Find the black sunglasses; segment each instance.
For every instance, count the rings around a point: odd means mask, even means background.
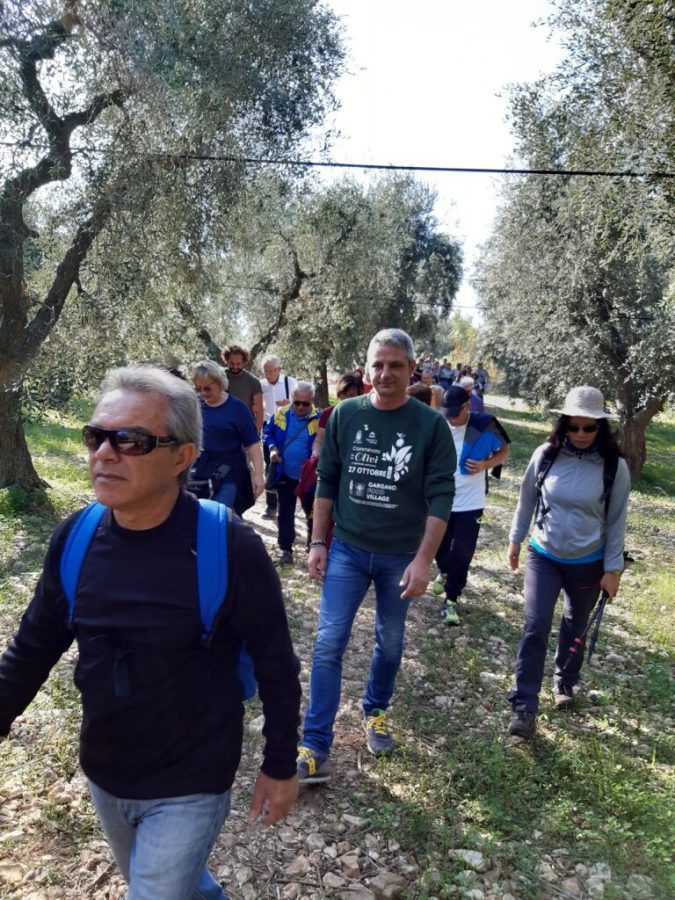
[[[567,426],[567,431],[571,433],[577,433],[580,431],[587,434],[595,433],[598,429],[599,425],[595,424],[579,426],[571,424]]]
[[[311,402],[294,400],[293,403],[294,406],[309,407],[311,406]]]
[[[148,454],[157,447],[164,447],[178,444],[178,440],[170,436],[164,437],[155,436],[141,431],[130,429],[105,429],[95,425],[85,425],[82,431],[83,441],[88,450],[97,451],[106,439],[108,440],[114,451],[122,455],[137,456]]]

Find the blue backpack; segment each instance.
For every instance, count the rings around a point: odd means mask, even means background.
[[[200,614],[203,629],[201,639],[205,646],[209,645],[216,617],[226,596],[228,581],[228,547],[230,523],[230,511],[225,505],[209,500],[199,500],[197,528],[197,573]],[[92,539],[107,507],[95,501],[84,509],[68,535],[60,561],[60,575],[68,606],[68,625],[72,626],[76,596],[82,566]],[[248,700],[255,695],[257,687],[254,675],[253,661],[244,646],[240,654],[238,674],[243,690],[243,699]]]

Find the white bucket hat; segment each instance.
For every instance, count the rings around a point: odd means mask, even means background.
[[[573,388],[567,395],[562,409],[549,409],[550,413],[557,415],[576,416],[597,419],[618,419],[616,415],[604,411],[604,399],[602,393],[599,389],[585,385]]]

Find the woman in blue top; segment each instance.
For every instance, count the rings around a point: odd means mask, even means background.
[[[546,443],[535,449],[521,485],[520,494],[509,537],[508,563],[513,571],[518,567],[521,546],[535,514],[535,525],[529,543],[525,574],[525,623],[516,664],[516,686],[509,696],[513,712],[509,734],[527,738],[534,733],[548,641],[554,610],[561,588],[565,597],[557,648],[553,685],[555,706],[560,709],[572,707],[583,655],[568,659],[569,649],[583,632],[602,588],[613,598],[617,593],[624,562],[623,551],[630,476],[607,420],[614,417],[604,411],[603,394],[596,388],[581,385],[568,393],[563,409],[550,411],[560,416]]]
[[[240,515],[254,504],[255,500],[264,489],[263,462],[258,433],[250,409],[240,400],[228,394],[228,381],[224,370],[212,360],[205,360],[195,366],[192,373],[193,382],[200,396],[203,424],[202,451],[191,474],[195,481],[211,480],[213,487],[213,499],[232,508]],[[253,474],[250,473],[248,462],[253,465]]]

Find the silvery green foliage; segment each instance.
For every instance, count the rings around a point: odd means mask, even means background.
[[[571,386],[584,382],[599,386],[621,414],[626,445],[635,475],[644,463],[644,427],[675,393],[675,260],[672,238],[672,187],[664,179],[578,178],[527,178],[506,183],[492,233],[477,268],[476,283],[486,323],[487,344],[513,392],[541,401],[559,400]],[[512,91],[512,122],[519,155],[533,168],[675,170],[675,103],[672,89],[666,94],[661,52],[665,46],[666,19],[650,21],[654,31],[640,39],[632,26],[625,2],[560,2],[557,24],[567,29],[568,57],[553,77]],[[665,103],[655,108],[652,91]]]
[[[356,360],[363,359],[370,337],[383,326],[397,324],[426,342],[441,334],[461,279],[461,251],[457,241],[439,231],[433,213],[434,195],[411,178],[382,178],[366,187],[349,178],[324,187],[308,179],[292,188],[272,175],[259,178],[232,213],[227,248],[222,261],[222,283],[239,299],[240,329],[247,328],[251,344],[259,354],[272,346],[285,358],[288,370],[313,378],[328,365],[332,370],[349,371]],[[218,329],[218,304],[213,302],[213,329]]]
[[[147,345],[183,337],[191,328],[170,304],[174,300],[189,313],[196,293],[194,273],[204,249],[212,244],[211,224],[227,210],[248,176],[241,156],[282,156],[295,153],[299,143],[335,104],[330,88],[343,63],[341,31],[333,12],[315,0],[48,0],[2,0],[0,22],[0,426],[16,451],[0,458],[0,483],[38,484],[17,419],[21,385],[52,334],[64,378],[77,369],[68,358],[80,356],[83,337],[97,334],[110,356],[125,357],[133,347],[145,355]],[[58,335],[54,330],[70,298],[71,305],[82,304]],[[186,272],[184,293],[165,289],[175,271]]]

